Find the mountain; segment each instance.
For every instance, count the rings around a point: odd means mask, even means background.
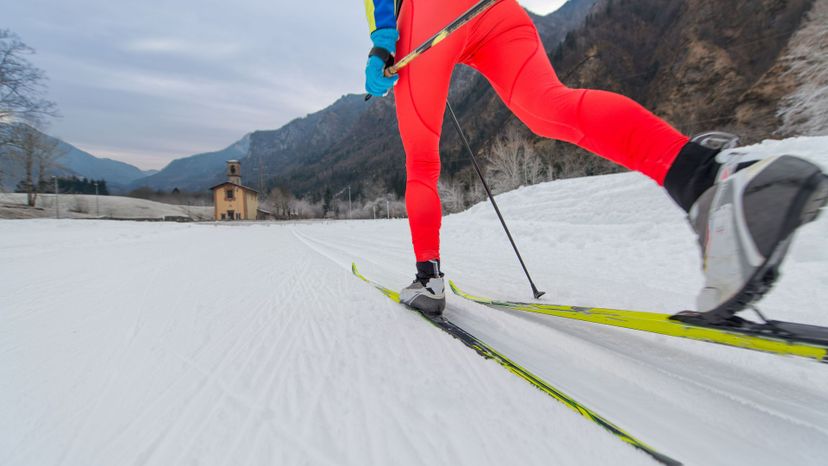
[[[133,181],[128,187],[130,190],[143,187],[167,191],[177,188],[183,191],[203,191],[218,183],[224,179],[225,161],[235,159],[240,160],[247,156],[250,143],[250,133],[238,141],[219,151],[198,154],[174,160],[161,170],[150,175]]]
[[[752,131],[757,116],[752,112],[738,113],[739,107],[751,102],[757,107],[769,109],[772,118],[780,97],[756,100],[755,87],[774,73],[774,68],[795,32],[799,30],[815,2],[811,0],[730,0],[726,8],[739,14],[723,14],[721,1],[713,0],[685,0],[666,2],[659,0],[603,0],[600,9],[589,17],[584,27],[572,34],[553,54],[553,62],[562,74],[572,73],[567,84],[574,87],[593,87],[611,90],[627,95],[689,134],[712,129],[723,129],[741,134],[747,142],[770,136],[766,131]],[[779,127],[774,121],[770,126]]]
[[[38,131],[40,135],[55,145],[57,151],[60,155],[56,158],[54,167],[50,169],[47,176],[76,176],[80,178],[99,179],[105,179],[110,191],[121,191],[130,183],[146,176],[152,172],[146,172],[130,164],[106,158],[96,157],[62,140]],[[2,179],[2,187],[7,190],[12,190],[24,176],[23,167],[13,159],[6,156],[0,156],[0,170],[3,174]]]
[[[131,184],[131,188],[148,187],[153,189],[170,190],[176,187],[185,191],[203,191],[225,179],[226,161],[233,159],[242,160],[242,183],[259,190],[263,181],[276,177],[282,173],[304,163],[311,163],[318,158],[345,134],[349,133],[360,117],[371,106],[365,104],[362,96],[348,95],[341,98],[325,109],[294,120],[277,130],[256,131],[245,136],[239,141],[220,151],[200,154],[174,160],[160,171],[150,176],[137,180]]]

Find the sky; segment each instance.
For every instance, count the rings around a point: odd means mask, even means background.
[[[144,169],[160,169],[175,158],[222,149],[257,129],[276,129],[293,120],[326,107],[345,94],[363,92],[365,58],[370,45],[362,0],[287,1],[277,0],[0,0],[0,28],[10,29],[37,53],[27,58],[48,76],[49,99],[57,103],[62,116],[51,123],[47,132],[95,155],[124,161]],[[565,0],[520,0],[522,6],[543,15],[558,8]]]

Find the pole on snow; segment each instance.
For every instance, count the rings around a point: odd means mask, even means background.
[[[538,290],[533,281],[506,224],[482,173],[476,157],[468,141],[450,104],[447,99],[446,104],[453,123],[472,160],[476,172],[481,182],[504,229],[531,286],[533,294],[536,300],[546,293]],[[591,52],[571,70],[564,76],[564,80],[567,79],[585,63],[596,56],[596,52]]]
[[[476,157],[469,143],[449,102],[447,100],[447,107],[453,123],[471,159],[476,172],[499,219],[502,225],[531,286],[534,298],[537,299],[544,295],[545,291],[539,291],[534,283],[522,258],[497,204],[487,183],[486,182]]]
[[[385,69],[385,76],[390,77],[398,72],[419,56],[431,48],[439,43],[458,29],[488,9],[500,0],[481,0],[468,10],[462,14],[448,25],[439,31],[393,65]],[[368,101],[371,97],[371,94],[367,94],[364,101]]]

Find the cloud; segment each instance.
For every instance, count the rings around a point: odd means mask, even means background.
[[[212,60],[219,60],[234,56],[239,53],[241,46],[237,43],[219,42],[209,43],[209,42],[186,40],[174,38],[154,37],[156,38],[147,38],[135,39],[128,42],[123,46],[123,50],[130,52],[141,53],[152,53],[165,54],[190,58]]]

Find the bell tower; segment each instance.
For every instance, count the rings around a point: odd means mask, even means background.
[[[227,174],[229,182],[237,185],[241,185],[240,161],[236,160],[228,160],[227,163]]]

